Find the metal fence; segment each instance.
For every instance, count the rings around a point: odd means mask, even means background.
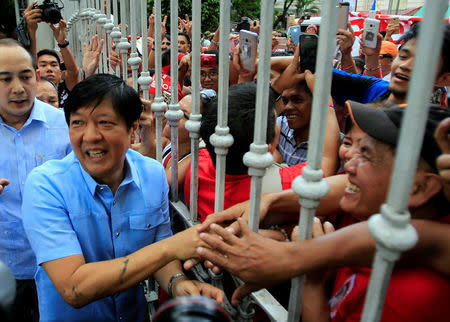
[[[417,53],[408,99],[409,107],[404,117],[395,161],[393,177],[387,202],[381,209],[381,213],[370,217],[369,228],[376,241],[377,250],[362,321],[379,321],[383,303],[393,265],[403,251],[413,247],[417,239],[415,231],[409,223],[410,217],[407,207],[414,174],[420,151],[416,142],[420,142],[424,132],[427,111],[424,107],[431,92],[435,71],[439,55],[435,48],[440,48],[442,37],[426,37],[431,34],[440,35],[443,31],[443,15],[448,4],[447,0],[428,1],[423,23],[418,40]],[[116,76],[121,74],[125,82],[128,78],[127,63],[131,67],[133,88],[140,86],[148,100],[148,90],[152,80],[148,71],[147,33],[147,1],[120,1],[120,15],[117,0],[81,0],[69,1],[72,15],[67,17],[70,34],[70,45],[80,67],[81,65],[83,42],[89,43],[91,37],[96,34],[105,41],[98,72],[114,73],[107,60],[114,40],[121,57],[122,68],[116,68]],[[171,129],[172,163],[172,209],[175,219],[185,226],[194,225],[197,215],[199,130],[201,118],[200,109],[200,46],[201,0],[192,0],[193,35],[192,40],[192,112],[186,126],[191,136],[191,180],[190,211],[178,199],[178,123],[183,114],[179,109],[178,98],[178,68],[171,68],[171,100],[168,108],[162,97],[161,74],[161,0],[155,0],[155,97],[151,107],[156,117],[157,160],[161,161],[162,113],[168,119]],[[323,151],[328,103],[330,93],[332,57],[335,47],[336,21],[336,0],[323,0],[321,31],[319,42],[311,122],[308,156],[308,165],[304,168],[302,176],[295,179],[293,189],[300,197],[301,209],[299,239],[311,238],[313,217],[320,198],[327,194],[328,187],[320,168]],[[250,226],[255,232],[258,228],[262,177],[272,160],[265,141],[266,129],[259,124],[266,124],[271,50],[273,0],[261,0],[261,23],[254,141],[244,159],[252,177],[251,186]],[[214,146],[216,154],[216,186],[215,211],[221,211],[224,205],[225,162],[228,149],[234,142],[227,125],[228,95],[228,54],[219,56],[218,122],[215,133],[209,138]],[[304,276],[292,279],[289,307],[287,311],[265,290],[255,292],[236,309],[227,303],[226,308],[235,320],[252,320],[252,301],[261,307],[273,321],[298,321],[300,317]],[[228,33],[222,31],[230,30],[230,1],[220,1],[220,51],[225,54],[229,50]],[[222,288],[221,277],[196,266],[195,276]],[[178,45],[176,40],[178,32],[176,26],[171,27],[171,66],[177,66]],[[178,24],[178,1],[170,0],[170,24],[174,26]],[[136,47],[136,34],[142,34],[142,72],[138,78],[138,67],[141,62]],[[147,293],[149,302],[156,299],[156,292],[150,288]],[[129,43],[124,25],[128,25],[131,38]]]

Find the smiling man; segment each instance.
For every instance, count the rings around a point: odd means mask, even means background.
[[[11,270],[16,277],[17,291],[16,298],[11,319],[19,321],[34,321],[39,319],[36,291],[34,280],[36,266],[35,257],[24,231],[22,224],[22,217],[21,206],[25,180],[32,169],[48,160],[62,158],[70,152],[70,146],[67,126],[64,119],[64,114],[53,107],[36,99],[37,83],[39,79],[39,71],[35,70],[32,57],[19,43],[12,39],[1,39],[0,45],[0,178],[8,179],[9,184],[0,190],[0,258]]]
[[[389,82],[382,79],[360,75],[350,74],[339,70],[333,69],[333,77],[331,95],[338,103],[343,106],[346,100],[352,100],[364,103],[371,103],[369,102],[381,103],[388,106],[395,104],[399,104],[406,103],[406,97],[414,64],[417,43],[419,24],[416,24],[407,32],[403,36],[400,40],[402,44],[399,49],[397,57],[393,61],[391,67],[391,77]],[[447,93],[445,87],[450,85],[450,42],[450,25],[445,23],[445,28],[440,56],[434,86],[434,90],[429,103],[447,106]]]
[[[153,275],[170,296],[196,295],[203,294],[222,302],[224,293],[208,284],[187,280],[182,272],[179,261],[195,255],[195,248],[200,242],[197,231],[193,228],[172,236],[168,205],[168,186],[164,170],[161,164],[130,149],[131,139],[138,126],[138,120],[143,108],[138,94],[118,77],[107,74],[96,74],[76,85],[66,101],[65,112],[73,152],[62,160],[48,163],[32,172],[27,180],[24,194],[23,211],[27,214],[24,219],[24,226],[37,259],[38,268],[36,278],[39,300],[39,307],[42,320],[75,321],[98,321],[111,320],[142,321],[147,313],[145,296],[139,282]]]

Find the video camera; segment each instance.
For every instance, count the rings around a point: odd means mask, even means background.
[[[42,19],[44,22],[48,22],[54,24],[58,24],[62,17],[61,13],[61,9],[64,7],[59,7],[56,2],[55,2],[51,0],[44,0],[42,4],[33,6],[33,9],[41,9],[42,11]]]

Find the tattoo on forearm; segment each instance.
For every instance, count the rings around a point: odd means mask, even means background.
[[[119,277],[120,283],[124,283],[124,282],[123,278],[127,270],[128,262],[129,264],[129,259],[127,259],[122,263],[124,264],[123,268]]]

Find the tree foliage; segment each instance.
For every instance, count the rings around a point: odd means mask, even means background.
[[[299,17],[302,15],[316,13],[320,11],[320,8],[316,5],[314,4],[315,0],[297,0],[296,3],[296,16]]]
[[[239,22],[243,16],[258,20],[260,19],[260,0],[231,0],[231,21]]]
[[[201,15],[201,21],[202,31],[210,30],[214,31],[218,27],[219,23],[220,11],[220,0],[202,0],[201,3],[202,12]],[[179,5],[178,16],[184,19],[185,14],[189,14],[190,20],[192,17],[192,10],[191,1],[179,1]],[[162,0],[161,3],[162,16],[167,15],[168,17],[166,26],[168,27],[167,29],[168,33],[170,29],[170,0]],[[149,15],[154,5],[154,0],[148,0],[147,4],[148,11]]]

